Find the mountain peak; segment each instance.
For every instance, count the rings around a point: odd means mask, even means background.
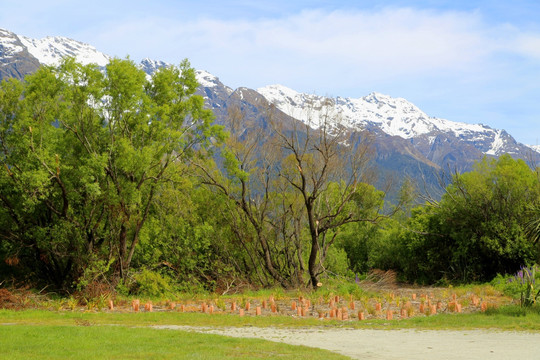
[[[377,92],[373,92],[363,97],[357,98],[338,97],[332,98],[306,93],[301,93],[282,85],[276,84],[257,89],[258,93],[284,113],[311,126],[318,127],[326,115],[321,110],[328,104],[331,108],[332,114],[340,125],[356,130],[368,129],[383,135],[397,137],[424,150],[426,154],[433,152],[437,138],[452,139],[457,149],[461,146],[472,146],[483,154],[497,156],[503,153],[523,154],[525,146],[516,142],[509,134],[501,130],[496,130],[481,124],[467,124],[429,116],[412,103],[402,98],[396,98]],[[110,60],[110,57],[100,52],[93,46],[71,39],[59,36],[55,37],[49,36],[42,39],[33,39],[15,34],[5,29],[0,29],[0,78],[9,77],[23,78],[27,74],[36,70],[41,64],[56,65],[65,57],[70,56],[84,64],[94,63],[104,67]],[[197,70],[196,75],[201,88],[200,92],[214,108],[224,109],[228,97],[232,96],[233,91],[220,82],[219,78],[205,70]],[[147,58],[141,61],[141,67],[149,76],[159,68],[170,65],[165,62],[153,60]],[[254,101],[260,99],[252,90],[240,88],[236,95],[240,98],[248,98]],[[540,151],[540,146],[532,146],[525,148]]]
[[[257,90],[279,109],[288,115],[313,126],[318,124],[317,120],[323,115],[318,113],[321,104],[330,103],[337,120],[343,125],[355,129],[372,129],[377,128],[387,135],[400,137],[412,141],[425,141],[428,145],[433,143],[434,139],[441,133],[472,145],[484,154],[498,156],[504,153],[517,154],[521,153],[524,147],[503,130],[496,130],[481,124],[467,124],[429,116],[415,105],[403,98],[395,98],[375,91],[363,97],[357,98],[338,97],[331,99],[315,95],[300,93],[281,85],[271,85]]]
[[[165,63],[167,62],[154,60],[148,58],[144,58],[140,63],[141,69],[149,76],[153,74],[156,71],[161,68],[167,67],[171,64]]]
[[[0,28],[0,52],[4,58],[11,58],[23,51],[24,51],[24,47],[17,35],[7,30]]]
[[[196,74],[197,80],[199,84],[205,87],[210,88],[222,85],[218,77],[204,70],[196,70]]]
[[[110,57],[100,52],[94,47],[88,44],[64,37],[58,36],[54,37],[50,36],[40,39],[34,39],[23,36],[18,36],[19,40],[27,49],[29,53],[37,59],[41,64],[52,65],[58,65],[64,57],[73,57],[79,62],[86,65],[92,63],[96,64],[99,66],[104,66],[109,62]]]

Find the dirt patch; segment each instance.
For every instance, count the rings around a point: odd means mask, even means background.
[[[247,327],[241,328],[214,328],[179,326],[155,326],[155,328],[183,330],[245,338],[256,338],[296,345],[301,345],[329,350],[356,359],[412,359],[421,360],[446,359],[450,360],[477,359],[503,360],[510,359],[537,359],[540,352],[540,333],[515,332],[482,330],[450,331],[382,330],[334,329],[313,328],[305,329],[286,329]]]

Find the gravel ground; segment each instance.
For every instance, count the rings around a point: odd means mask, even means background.
[[[184,330],[247,338],[257,338],[296,345],[302,345],[330,350],[350,357],[354,359],[382,359],[386,360],[401,359],[413,359],[417,360],[428,359],[460,359],[505,360],[509,359],[532,360],[540,360],[540,333],[499,331],[493,330],[468,330],[464,331],[428,330],[424,331],[408,330],[383,330],[306,328],[298,329],[266,328],[247,327],[237,328],[217,328],[178,326],[156,326],[156,328]]]

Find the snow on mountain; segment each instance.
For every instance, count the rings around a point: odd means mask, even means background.
[[[25,49],[24,48],[16,35],[4,29],[0,29],[0,48],[2,55],[2,57],[10,59],[18,53],[21,52]]]
[[[313,127],[319,127],[328,114],[335,123],[355,129],[377,129],[391,136],[397,136],[425,149],[426,154],[441,133],[464,143],[472,145],[483,154],[498,156],[504,153],[519,154],[527,147],[518,143],[503,130],[497,130],[481,124],[467,124],[429,116],[413,104],[402,98],[395,98],[375,92],[360,98],[346,98],[342,97],[330,98],[310,94],[300,93],[281,85],[272,85],[257,89],[260,94],[286,114],[308,124]],[[23,76],[27,73],[34,71],[39,64],[57,65],[63,57],[71,56],[83,64],[94,63],[104,67],[111,59],[108,55],[101,53],[93,46],[64,37],[46,37],[42,39],[33,39],[0,29],[0,76]],[[235,91],[221,83],[217,77],[206,71],[196,70],[196,77],[201,86],[200,93],[214,109],[226,106],[226,99],[234,93],[242,98],[244,91]],[[149,76],[155,71],[171,64],[161,61],[143,59],[140,66]],[[529,147],[540,153],[540,145]],[[10,68],[11,62],[19,64]]]
[[[204,86],[205,87],[210,88],[218,86],[220,83],[219,79],[215,76],[208,72],[203,70],[197,70],[196,73],[197,79],[200,85]]]
[[[438,132],[449,133],[460,139],[481,144],[482,152],[489,155],[499,155],[505,151],[504,147],[505,143],[502,132],[480,124],[467,124],[429,116],[413,104],[402,98],[395,98],[375,92],[361,98],[347,98],[339,97],[331,99],[316,95],[301,93],[280,85],[270,85],[257,90],[269,101],[286,114],[318,128],[325,114],[329,109],[333,112],[332,116],[341,124],[345,126],[358,129],[376,126],[389,135],[409,139]]]
[[[31,55],[38,59],[41,64],[52,65],[58,65],[63,58],[69,56],[74,57],[79,63],[86,64],[94,63],[100,66],[104,66],[109,62],[110,57],[98,51],[95,47],[81,42],[64,37],[46,37],[42,39],[33,39],[23,36],[18,36],[19,39]]]
[[[202,86],[206,88],[212,88],[221,85],[221,83],[217,77],[208,72],[204,70],[196,70],[196,76],[198,83]],[[161,68],[171,66],[171,64],[161,61],[153,60],[146,58],[141,61],[141,68],[149,75]]]
[[[149,76],[153,74],[156,71],[161,68],[170,66],[170,64],[166,63],[167,62],[154,60],[147,58],[146,58],[141,61],[140,66],[143,71]]]
[[[540,145],[528,145],[530,148],[539,153],[540,153]]]

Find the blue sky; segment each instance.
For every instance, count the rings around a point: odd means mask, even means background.
[[[540,144],[540,2],[532,0],[410,1],[326,1],[322,0],[230,1],[123,1],[80,1],[58,0],[24,2],[1,0],[0,27],[33,38],[61,35],[92,44],[105,53],[138,61],[145,57],[176,63],[187,57],[194,67],[212,72],[230,87],[246,86],[252,88],[278,83],[299,91],[332,96],[362,97],[373,91],[408,99],[430,115],[456,121],[487,124],[492,127],[505,129],[519,141],[528,144]]]

